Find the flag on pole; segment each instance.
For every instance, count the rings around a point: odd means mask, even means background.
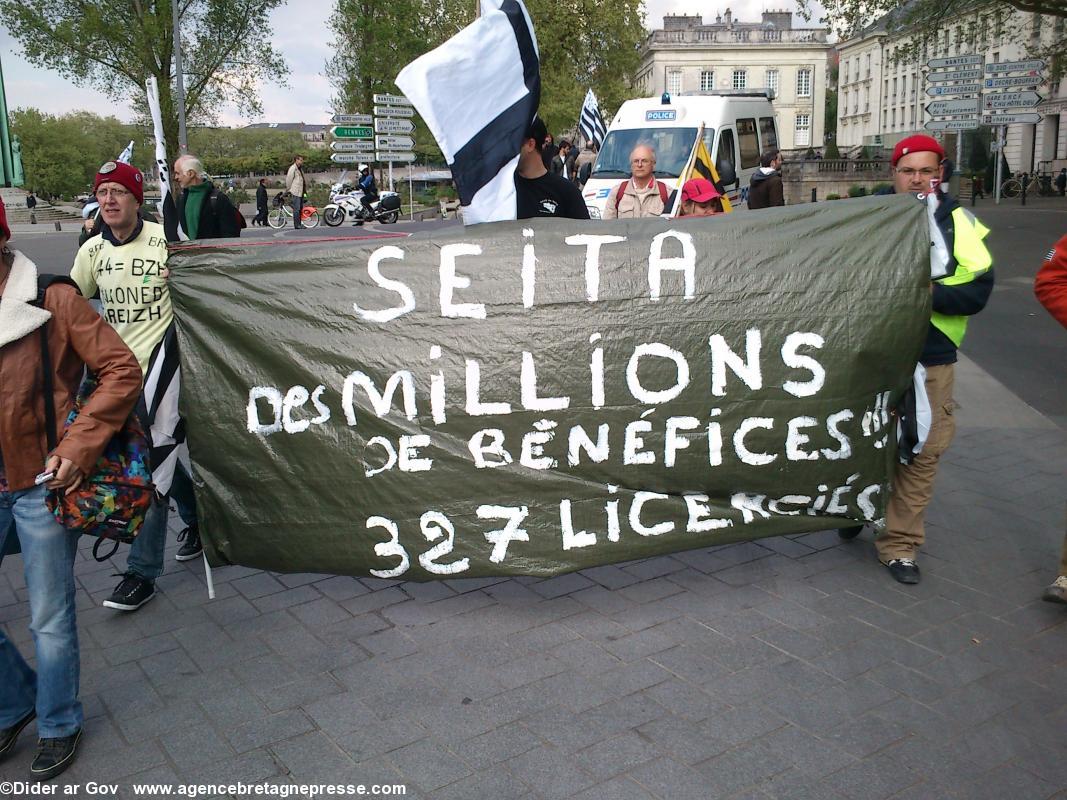
[[[591,87],[587,92],[580,114],[579,129],[584,138],[592,143],[598,148],[602,146],[608,128],[600,111],[598,101]]]
[[[681,208],[682,187],[689,179],[702,178],[710,180],[720,194],[723,211],[728,213],[732,211],[732,206],[704,141],[704,126],[700,125],[696,140],[688,160],[677,181],[675,195],[675,200],[671,210],[670,217],[677,217]]]
[[[188,238],[178,224],[177,208],[170,185],[170,170],[167,154],[159,101],[158,87],[155,77],[150,77],[146,82],[147,97],[154,128],[156,165],[158,173],[161,193],[158,210],[163,222],[166,237],[168,241],[186,240]]]
[[[172,321],[161,340],[153,350],[144,374],[144,386],[138,405],[138,411],[148,434],[149,444],[149,458],[155,490],[162,496],[169,496],[176,465],[180,461],[188,467],[189,458],[184,419],[179,415],[178,404],[181,387],[181,377],[176,329]]]
[[[134,140],[131,140],[116,160],[118,162],[129,164],[131,163],[134,144]]]
[[[404,67],[395,82],[418,111],[444,154],[458,191],[466,225],[517,218],[514,176],[522,143],[538,107],[541,87],[537,44],[531,20],[521,0],[481,0],[482,15],[448,41]]]

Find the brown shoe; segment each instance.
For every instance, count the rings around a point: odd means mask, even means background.
[[[1067,604],[1067,576],[1062,575],[1057,577],[1055,581],[1046,588],[1041,598],[1048,602],[1063,604]]]

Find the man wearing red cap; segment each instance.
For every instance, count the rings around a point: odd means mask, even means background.
[[[1034,289],[1038,300],[1061,325],[1067,328],[1067,235],[1064,235],[1049,252],[1036,277]],[[1065,535],[1062,549],[1058,577],[1044,590],[1043,599],[1050,602],[1067,604],[1067,535]]]
[[[994,285],[991,256],[983,241],[989,230],[952,198],[939,190],[944,152],[937,140],[923,134],[902,139],[895,147],[892,160],[895,193],[937,193],[939,202],[934,217],[948,257],[942,274],[931,281],[932,315],[920,360],[926,371],[926,387],[932,414],[931,426],[924,448],[910,464],[898,464],[887,506],[885,528],[875,541],[879,556],[897,582],[916,585],[921,578],[915,558],[924,541],[924,513],[931,499],[939,460],[952,440],[955,431],[953,389],[956,354],[965,334],[968,317],[983,310]],[[847,539],[859,532],[856,528],[841,532]]]
[[[173,321],[172,308],[165,276],[168,253],[163,225],[142,219],[138,212],[143,200],[143,174],[133,166],[110,160],[101,167],[94,180],[94,193],[100,205],[101,235],[82,244],[70,274],[87,298],[99,294],[104,317],[133,352],[145,376],[151,356]],[[147,515],[141,532],[129,550],[127,571],[113,593],[103,604],[116,610],[135,611],[154,597],[154,582],[163,569],[168,503],[157,498]],[[185,542],[175,557],[181,561],[197,557],[202,551],[196,523],[195,501],[190,477],[179,463],[169,491],[187,528],[180,536]]]

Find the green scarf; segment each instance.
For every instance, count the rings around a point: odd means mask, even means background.
[[[188,187],[186,196],[185,213],[185,229],[190,239],[196,239],[198,235],[199,222],[202,207],[212,187],[211,182],[204,182]]]

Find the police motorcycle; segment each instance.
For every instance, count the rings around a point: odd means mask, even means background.
[[[368,221],[378,221],[385,224],[396,223],[399,219],[401,200],[397,193],[388,191],[381,192],[378,200],[371,202],[369,213],[361,201],[362,191],[345,182],[342,175],[342,180],[331,186],[331,201],[323,210],[323,219],[328,226],[337,227],[347,219],[359,224]]]

